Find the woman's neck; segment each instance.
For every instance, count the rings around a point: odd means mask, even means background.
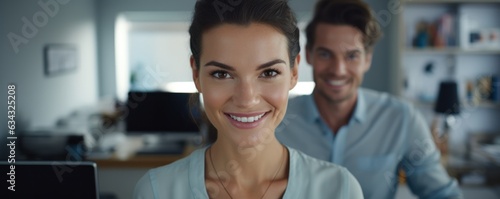
[[[208,171],[216,171],[219,177],[224,177],[221,175],[225,175],[237,186],[253,186],[260,183],[267,182],[271,179],[286,176],[287,174],[283,172],[288,159],[288,154],[286,149],[274,137],[271,140],[259,143],[252,146],[247,146],[243,147],[234,144],[230,144],[222,139],[217,140],[207,151],[206,166]],[[278,174],[277,172],[281,166],[281,170]],[[212,163],[214,168],[210,168]]]

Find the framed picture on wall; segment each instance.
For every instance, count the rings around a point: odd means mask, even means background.
[[[77,62],[78,56],[77,48],[73,45],[69,44],[49,44],[44,47],[44,70],[46,76],[51,76],[68,72],[76,70],[78,61]]]

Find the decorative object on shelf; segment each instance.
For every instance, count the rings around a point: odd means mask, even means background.
[[[480,95],[480,101],[486,101],[490,99],[490,96],[492,92],[492,77],[490,76],[484,76],[478,79],[478,85],[477,83],[479,93]]]
[[[422,82],[419,82],[420,86],[420,91],[419,91],[417,96],[419,101],[426,103],[431,103],[435,100],[436,96],[436,93],[429,91],[428,87],[432,86],[434,85],[433,81],[436,77],[434,73],[435,71],[435,62],[432,60],[428,60],[422,67],[422,74],[424,75],[421,77],[426,79],[422,79]]]
[[[471,30],[469,34],[469,44],[470,48],[478,49],[500,49],[500,29],[496,28],[485,28],[483,29]]]
[[[44,47],[44,61],[45,75],[50,76],[70,71],[76,70],[77,66],[77,50],[74,45],[64,44],[49,44]]]
[[[437,23],[437,28],[438,26],[436,41],[434,42],[436,47],[443,47],[456,46],[456,37],[455,32],[454,34],[456,28],[454,24],[455,24],[455,17],[449,13],[445,13],[445,14],[441,16]]]
[[[500,85],[499,81],[498,76],[492,75],[485,75],[479,77],[475,79],[471,79],[466,81],[466,92],[467,102],[471,105],[482,105],[494,107],[500,105],[500,93],[499,95],[500,89]]]
[[[439,48],[450,47],[455,47],[457,42],[456,41],[456,36],[454,32],[456,28],[454,24],[455,18],[452,14],[448,13],[444,13],[439,19],[434,22],[430,23],[425,21],[420,21],[416,26],[416,31],[415,37],[413,41],[413,46],[418,48],[435,47]]]
[[[431,39],[429,37],[430,33],[427,22],[423,21],[421,21],[421,22],[417,24],[417,33],[415,38],[413,42],[413,44],[415,47],[424,48],[428,46]]]
[[[492,101],[497,103],[500,102],[500,80],[498,76],[494,76],[491,78],[491,82],[492,86],[490,98]]]
[[[500,27],[496,26],[491,27],[491,23],[485,22],[484,23],[485,19],[477,19],[477,14],[468,14],[461,9],[458,13],[460,31],[460,47],[465,50],[470,49],[475,50],[496,49],[496,50],[500,49]],[[489,8],[495,8],[493,6]],[[487,9],[486,13],[489,12]]]
[[[468,80],[466,83],[466,98],[468,103],[473,102],[474,90],[474,83],[472,81]]]

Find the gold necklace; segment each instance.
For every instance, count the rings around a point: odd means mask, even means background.
[[[220,183],[223,187],[225,191],[231,199],[233,199],[231,195],[228,191],[226,187],[224,185],[213,163],[212,158],[211,148],[210,146],[209,153],[210,160],[212,167],[216,173],[218,179]],[[275,180],[276,177],[279,172],[280,171],[285,159],[286,155],[283,153],[283,158],[278,169],[275,174],[272,180],[267,187],[264,193],[261,198],[261,199],[264,198],[265,195]],[[285,152],[285,148],[282,144],[283,151],[284,152]]]

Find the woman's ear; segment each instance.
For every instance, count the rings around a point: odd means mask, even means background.
[[[291,79],[290,90],[291,90],[296,86],[298,79],[298,69],[301,58],[300,54],[298,54],[295,59],[294,65],[291,69]]]
[[[202,93],[200,88],[199,77],[199,70],[197,69],[196,62],[193,56],[191,54],[190,58],[190,62],[192,73],[192,77],[195,84],[196,88],[200,94],[201,93]]]

